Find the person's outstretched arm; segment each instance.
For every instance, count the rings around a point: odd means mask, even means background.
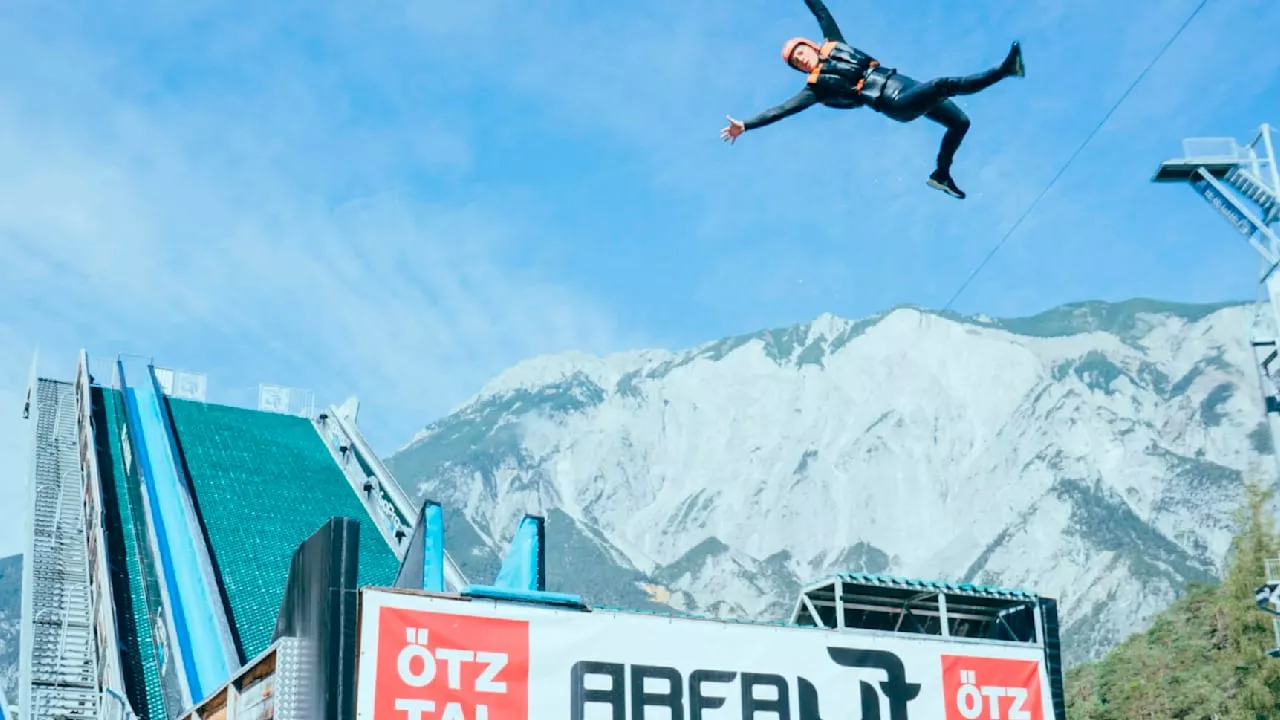
[[[721,131],[721,138],[732,142],[745,131],[760,128],[802,111],[813,105],[817,102],[817,97],[807,85],[793,97],[782,103],[741,122],[729,118],[730,125]]]
[[[805,0],[806,5],[815,17],[826,40],[838,42],[846,42],[834,19],[825,5],[822,0]]]

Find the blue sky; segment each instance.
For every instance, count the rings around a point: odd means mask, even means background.
[[[0,506],[20,500],[28,435],[16,416],[33,348],[40,346],[44,374],[69,377],[79,347],[104,360],[128,351],[210,375],[210,400],[250,405],[261,380],[313,388],[325,403],[357,392],[365,402],[361,420],[377,447],[388,452],[522,357],[574,349],[599,352],[644,346],[682,347],[721,336],[804,321],[826,311],[856,318],[899,303],[941,306],[1193,8],[1198,0],[909,1],[893,12],[860,0],[829,0],[849,40],[915,78],[972,72],[997,62],[1015,37],[1024,44],[1029,75],[960,101],[974,121],[953,173],[971,197],[958,202],[924,186],[941,132],[931,124],[898,125],[874,114],[816,108],[726,146],[717,139],[727,113],[741,119],[791,95],[801,80],[777,55],[786,37],[817,32],[801,0],[647,0],[641,3],[504,0],[246,4],[14,0],[0,8],[0,404]],[[1144,296],[1203,302],[1252,296],[1253,253],[1185,188],[1150,185],[1149,173],[1189,135],[1246,135],[1264,120],[1280,124],[1280,55],[1263,52],[1263,39],[1280,33],[1280,5],[1269,0],[1213,0],[957,304],[959,311],[1018,316],[1070,301]],[[19,550],[17,526],[0,531],[0,554]]]

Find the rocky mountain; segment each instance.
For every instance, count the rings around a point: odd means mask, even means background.
[[[18,703],[18,671],[21,605],[22,555],[0,558],[0,688],[11,703]]]
[[[1068,661],[1096,658],[1175,600],[1189,580],[1214,580],[1220,573],[1246,471],[1274,485],[1274,462],[1244,328],[1251,309],[1240,305],[1191,306],[1136,300],[1068,305],[1025,319],[966,317],[901,307],[859,321],[824,315],[811,322],[712,342],[684,351],[645,350],[598,357],[577,353],[531,359],[508,370],[387,460],[406,489],[445,504],[447,544],[469,576],[492,578],[508,536],[526,511],[548,516],[548,583],[602,604],[754,618],[785,618],[803,581],[835,571],[862,571],[1020,587],[1060,598]]]

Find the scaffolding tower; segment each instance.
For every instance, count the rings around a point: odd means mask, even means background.
[[[1280,222],[1280,178],[1270,126],[1264,123],[1249,143],[1241,145],[1233,138],[1188,138],[1183,140],[1183,156],[1162,162],[1152,181],[1186,183],[1218,212],[1259,253],[1261,266],[1257,298],[1249,329],[1270,435],[1272,455],[1280,463],[1280,347],[1280,278],[1276,271],[1280,263],[1280,242],[1276,227]],[[1280,585],[1280,559],[1266,562],[1266,585],[1258,589],[1258,608],[1276,615],[1273,598]],[[1274,616],[1273,625],[1277,646],[1268,653],[1280,658],[1280,616]]]
[[[1261,268],[1257,299],[1250,329],[1250,339],[1255,355],[1274,455],[1280,460],[1280,365],[1277,342],[1280,325],[1280,276],[1275,272],[1280,261],[1280,241],[1274,226],[1280,222],[1280,180],[1270,126],[1263,123],[1251,142],[1241,145],[1233,138],[1189,138],[1183,140],[1183,156],[1162,162],[1153,178],[1153,182],[1184,182],[1219,212],[1228,223],[1255,248],[1260,257]]]
[[[79,457],[76,396],[73,384],[40,378],[30,386],[26,414],[34,420],[35,451],[29,490],[29,543],[23,565],[20,666],[21,715],[24,719],[93,720],[98,717],[97,669],[94,651],[92,595],[89,577],[88,549],[85,539],[85,497]]]

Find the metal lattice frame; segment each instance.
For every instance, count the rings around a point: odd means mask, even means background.
[[[823,578],[804,587],[793,611],[791,624],[832,629],[933,635],[961,642],[999,643],[1004,642],[1040,647],[1044,645],[1044,624],[1037,596],[1021,591],[970,585],[957,585],[866,574],[844,574]]]
[[[32,385],[28,415],[35,425],[30,484],[29,544],[24,564],[23,607],[21,649],[21,707],[24,718],[97,718],[99,712],[96,652],[94,646],[93,612],[86,538],[84,484],[81,470],[76,391],[72,384],[38,378]]]
[[[1267,653],[1273,657],[1280,657],[1280,616],[1274,615],[1275,612],[1261,596],[1258,601],[1259,609],[1272,614],[1273,632],[1275,639],[1276,647]],[[1259,589],[1259,593],[1273,589],[1280,581],[1280,559],[1270,559],[1265,562],[1265,566],[1267,585]]]
[[[370,447],[356,424],[359,402],[353,397],[341,406],[330,406],[313,420],[313,424],[344,475],[374,521],[381,535],[402,562],[413,533],[419,507],[409,497]],[[468,581],[447,551],[445,557],[445,585],[457,593],[469,585]]]

